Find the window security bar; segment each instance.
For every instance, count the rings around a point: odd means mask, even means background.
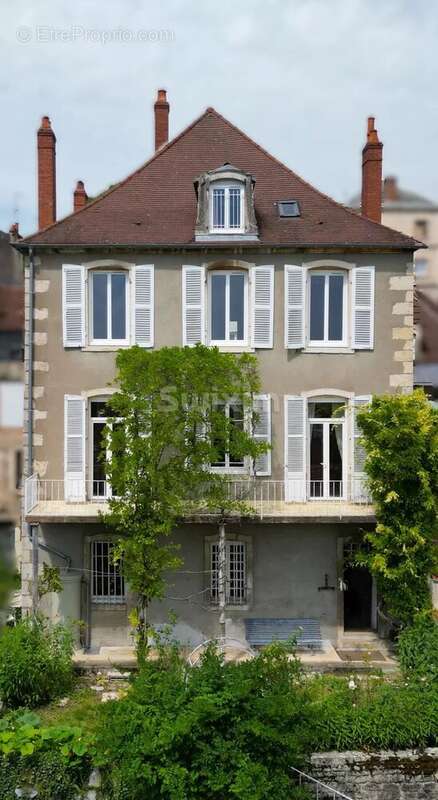
[[[301,771],[291,766],[291,770],[295,776],[297,785],[302,786],[311,785],[315,790],[317,800],[353,800],[353,798],[323,783]]]

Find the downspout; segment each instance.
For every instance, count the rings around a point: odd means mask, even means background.
[[[221,637],[225,639],[226,629],[225,615],[226,603],[226,540],[225,525],[222,520],[219,525],[218,561],[218,590],[219,610],[220,614],[219,618]]]
[[[27,341],[25,345],[28,366],[27,373],[28,395],[27,436],[27,477],[32,476],[33,464],[33,349],[34,327],[34,273],[35,269],[33,248],[29,246],[29,277],[28,286],[29,308],[29,314],[27,330]],[[38,525],[33,525],[26,522],[26,532],[32,548],[32,611],[35,615],[38,605]]]

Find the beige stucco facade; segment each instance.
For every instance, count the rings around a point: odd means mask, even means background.
[[[427,247],[417,250],[413,261],[416,265],[415,276],[416,285],[431,294],[434,299],[438,299],[438,209],[399,210],[386,208],[384,202],[382,212],[382,224],[411,236],[424,243]]]
[[[263,392],[272,396],[272,481],[283,483],[285,462],[284,399],[285,395],[330,395],[347,399],[378,393],[411,391],[413,376],[413,282],[412,259],[409,252],[285,251],[244,251],[244,247],[206,251],[188,247],[183,251],[72,251],[67,253],[39,251],[35,259],[33,366],[33,463],[31,471],[39,475],[47,491],[45,507],[35,507],[26,519],[39,526],[40,543],[46,546],[39,558],[60,566],[66,583],[62,597],[45,600],[46,610],[54,616],[87,619],[86,644],[94,648],[131,642],[128,613],[134,599],[128,593],[126,604],[94,604],[90,602],[90,542],[105,535],[95,505],[84,502],[82,515],[74,517],[61,494],[64,471],[64,395],[81,395],[88,399],[108,393],[114,379],[116,349],[100,346],[66,349],[63,344],[62,293],[62,263],[129,269],[130,264],[155,264],[155,347],[182,346],[182,264],[246,268],[256,264],[274,264],[274,335],[272,348],[256,350]],[[246,536],[250,561],[247,566],[251,592],[246,605],[226,611],[226,632],[234,638],[245,639],[245,619],[253,617],[315,617],[320,621],[322,638],[339,643],[343,633],[342,553],[344,540],[373,523],[372,509],[368,507],[356,520],[337,504],[301,515],[285,502],[279,512],[256,522],[237,520],[227,525],[227,536],[235,540]],[[285,264],[342,270],[347,274],[348,293],[352,292],[350,274],[353,266],[375,266],[374,349],[359,351],[346,347],[328,350],[307,348],[292,350],[285,348],[284,319],[285,312],[284,275]],[[185,564],[178,575],[169,576],[169,591],[164,602],[153,607],[154,622],[165,623],[170,608],[177,612],[176,634],[181,641],[193,645],[220,633],[218,608],[209,604],[205,580],[205,542],[218,531],[212,520],[195,522],[175,532]],[[23,540],[23,605],[30,608],[32,570],[30,544]],[[353,428],[348,427],[350,449]],[[90,442],[86,444],[89,465]],[[29,316],[29,295],[25,310]],[[330,588],[322,592],[325,581]]]

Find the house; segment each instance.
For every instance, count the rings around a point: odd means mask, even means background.
[[[169,106],[164,89],[155,102],[155,152],[143,166],[91,202],[82,183],[77,186],[74,213],[56,222],[55,135],[46,116],[38,132],[39,231],[15,244],[23,256],[26,280],[26,420],[27,440],[22,585],[24,608],[31,608],[38,565],[44,560],[61,567],[65,591],[53,600],[51,613],[86,620],[85,645],[92,649],[130,643],[128,615],[133,598],[109,555],[111,544],[99,518],[110,490],[98,456],[117,350],[135,343],[147,348],[211,343],[229,352],[254,352],[258,359],[263,391],[257,400],[261,412],[259,433],[273,448],[255,478],[227,452],[218,468],[230,474],[230,492],[250,488],[255,517],[226,525],[226,604],[224,625],[227,636],[254,642],[258,625],[267,639],[288,620],[309,620],[327,641],[340,644],[352,630],[372,631],[378,624],[376,589],[370,576],[362,570],[342,568],[363,530],[372,529],[376,519],[366,491],[355,408],[367,403],[373,393],[411,391],[413,376],[413,254],[420,242],[381,225],[382,145],[371,117],[363,153],[363,207],[361,216],[321,194],[211,107],[178,135],[168,142]],[[222,632],[218,611],[218,528],[214,519],[187,520],[175,533],[185,565],[171,580],[167,598],[152,608],[153,622],[164,623],[171,608],[177,615],[175,634],[184,643],[196,644]],[[239,421],[239,408],[226,409]]]
[[[427,249],[423,248],[418,250],[415,255],[414,262],[416,286],[436,303],[438,299],[438,203],[401,187],[396,176],[386,176],[382,184],[382,222],[386,225],[407,235],[412,236],[424,243]],[[352,208],[360,211],[360,196],[356,195],[350,202]]]
[[[0,558],[6,558],[13,561],[18,554],[16,547],[19,541],[20,515],[20,501],[23,455],[23,399],[24,395],[23,374],[24,293],[23,282],[19,254],[10,246],[10,235],[0,231]],[[13,239],[17,232],[14,225],[11,231]]]

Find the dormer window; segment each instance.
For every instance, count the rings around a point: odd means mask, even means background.
[[[194,183],[197,196],[197,215],[195,231],[195,241],[207,241],[218,238],[259,240],[254,205],[254,191],[255,181],[253,176],[228,163],[211,171],[203,173]]]
[[[210,231],[220,233],[235,233],[244,231],[243,215],[244,207],[244,190],[242,186],[237,183],[233,183],[213,182],[210,192]]]

